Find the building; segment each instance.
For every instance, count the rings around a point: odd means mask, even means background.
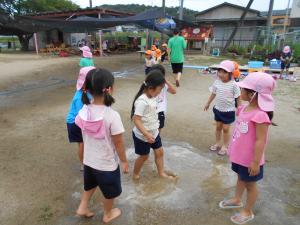
[[[196,22],[200,25],[212,25],[213,27],[214,39],[212,43],[212,47],[224,47],[232,32],[237,22],[239,21],[242,14],[245,9],[245,7],[225,2],[223,3],[208,9],[196,14]],[[267,21],[266,17],[261,15],[260,11],[250,9],[246,15],[243,23],[241,27],[237,32],[233,40],[232,44],[242,46],[247,46],[254,41],[259,37],[262,31],[262,27],[266,26]]]
[[[54,19],[67,20],[81,18],[91,18],[89,17],[98,18],[109,18],[122,17],[133,16],[134,14],[105,9],[98,7],[93,7],[95,8],[90,8],[74,10],[65,11],[45,12],[30,14],[26,15],[34,18],[47,19]],[[93,42],[96,40],[90,40],[92,35],[87,35],[87,33],[69,33],[63,32],[59,30],[50,30],[52,31],[38,32],[37,35],[38,44],[39,48],[44,48],[48,45],[52,44],[58,46],[63,43],[70,46],[77,46],[82,40],[87,41]],[[34,49],[34,43],[33,38],[30,40],[29,47],[30,49]]]
[[[284,26],[286,26],[286,30],[288,33],[288,30],[291,25],[291,18],[290,20],[291,9],[287,9],[289,10],[273,10],[272,12],[272,16],[271,21],[272,31],[277,34],[282,34],[284,31]],[[261,16],[266,17],[268,16],[268,11],[263,11],[262,13],[261,11]]]
[[[291,26],[296,27],[300,27],[300,0],[293,0],[293,2],[291,12],[290,18],[291,20]]]

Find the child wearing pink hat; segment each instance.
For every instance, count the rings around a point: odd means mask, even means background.
[[[108,223],[121,215],[121,210],[113,207],[115,199],[122,193],[121,178],[121,168],[124,173],[128,173],[128,163],[126,155],[123,137],[124,127],[119,113],[112,109],[111,106],[115,101],[112,95],[113,94],[114,78],[110,71],[103,69],[94,69],[89,72],[86,77],[84,87],[83,98],[84,106],[79,112],[75,119],[76,125],[81,128],[84,145],[84,189],[79,207],[76,212],[77,215],[83,217],[93,217],[95,214],[89,210],[89,202],[98,187],[103,194],[103,206],[104,210],[102,220],[104,223]],[[93,99],[91,102],[88,93],[90,93]]]
[[[282,74],[283,76],[284,69],[286,69],[286,79],[289,80],[291,79],[289,75],[289,73],[290,63],[293,58],[290,46],[285,46],[282,51],[280,58],[281,62],[281,68],[280,79],[284,79],[283,78]]]
[[[264,153],[268,139],[268,129],[272,122],[274,107],[274,101],[272,96],[272,92],[275,87],[275,80],[268,74],[261,72],[256,72],[254,73],[250,73],[242,82],[236,83],[241,89],[241,96],[242,100],[247,101],[247,105],[240,106],[237,111],[238,118],[236,122],[231,142],[229,148],[229,155],[232,166],[232,170],[237,173],[237,182],[236,186],[235,197],[228,200],[224,200],[219,203],[220,208],[224,209],[243,208],[240,212],[231,217],[231,221],[236,224],[244,224],[255,218],[252,210],[256,201],[258,193],[256,183],[263,178],[264,164],[265,162]],[[242,195],[246,189],[247,195],[247,199],[244,207],[242,201]]]
[[[68,133],[69,142],[72,143],[78,143],[78,156],[81,163],[82,165],[83,163],[83,157],[84,149],[82,135],[81,130],[75,123],[75,118],[77,115],[79,111],[83,106],[82,97],[83,92],[82,88],[84,84],[86,76],[87,76],[88,72],[96,68],[94,67],[83,67],[85,68],[81,68],[79,74],[76,86],[76,91],[73,98],[71,103],[70,106],[69,112],[66,118]]]
[[[88,46],[84,46],[80,48],[79,48],[82,52],[82,58],[80,59],[79,66],[81,67],[85,67],[94,66],[93,55],[89,47]]]
[[[215,133],[216,137],[216,143],[210,147],[210,151],[217,151],[219,155],[226,155],[230,137],[229,130],[230,132],[230,124],[234,122],[235,118],[236,101],[237,99],[237,105],[239,105],[240,90],[236,83],[233,79],[232,73],[234,72],[235,68],[234,62],[229,60],[225,60],[220,63],[218,70],[218,79],[213,83],[212,88],[212,92],[204,108],[204,112],[208,110],[212,101],[216,99],[213,109],[214,114],[214,118],[216,122],[216,129]],[[222,135],[224,140],[222,145]]]

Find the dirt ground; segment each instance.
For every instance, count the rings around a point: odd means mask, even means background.
[[[98,192],[90,207],[98,213],[93,219],[80,219],[74,216],[76,208],[79,202],[82,189],[82,174],[79,170],[76,146],[68,143],[65,119],[74,91],[79,68],[78,57],[63,58],[25,54],[0,54],[0,219],[0,225],[26,225],[49,224],[53,225],[94,224],[101,224],[102,209],[98,202],[101,196]],[[180,225],[217,224],[231,224],[228,217],[236,211],[222,211],[217,207],[220,200],[233,194],[234,189],[235,176],[230,170],[227,158],[218,156],[208,151],[208,147],[214,142],[214,128],[212,112],[202,112],[209,93],[208,89],[214,80],[213,75],[205,75],[196,70],[185,69],[181,86],[175,96],[168,95],[168,106],[167,121],[162,136],[166,152],[166,165],[180,176],[177,184],[166,183],[156,177],[152,159],[145,166],[140,184],[132,183],[130,174],[122,177],[124,193],[115,204],[123,210],[123,215],[111,224],[140,224],[155,225],[176,224]],[[259,185],[261,191],[259,200],[255,208],[256,219],[252,224],[264,225],[273,224],[285,224],[294,225],[299,224],[300,216],[300,136],[299,132],[300,118],[300,82],[279,81],[274,96],[276,101],[275,122],[279,125],[270,129],[270,141],[267,148],[265,178]],[[132,125],[129,117],[132,100],[144,78],[143,63],[135,53],[94,59],[96,65],[111,70],[117,75],[114,94],[117,101],[113,106],[121,115],[126,130],[125,139],[132,171],[134,158],[131,134]],[[195,65],[207,65],[221,61],[219,59],[197,55],[188,55],[186,64]],[[167,65],[168,79],[172,80],[170,67]]]

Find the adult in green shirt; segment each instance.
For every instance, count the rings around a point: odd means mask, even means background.
[[[183,69],[184,55],[184,49],[186,49],[187,43],[185,39],[181,36],[179,36],[179,30],[177,29],[175,29],[173,33],[175,35],[169,40],[168,45],[170,60],[172,66],[173,74],[176,74],[176,86],[179,87],[180,85],[180,80],[182,73]]]

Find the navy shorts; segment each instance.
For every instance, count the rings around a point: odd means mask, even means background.
[[[160,123],[159,128],[160,129],[164,128],[165,122],[165,116],[164,112],[159,112],[158,114],[158,118]]]
[[[215,121],[220,122],[222,122],[224,124],[230,124],[234,122],[235,120],[235,111],[223,112],[222,112],[218,110],[215,107],[213,108],[214,116]]]
[[[152,67],[145,67],[145,75],[146,75],[150,72],[151,68]]]
[[[180,72],[181,74],[183,70],[183,63],[171,63],[172,69],[174,74],[176,74]]]
[[[81,129],[74,123],[67,123],[68,134],[69,142],[71,143],[78,142],[76,143],[81,143],[83,142],[82,133]]]
[[[136,154],[141,155],[148,155],[150,152],[150,148],[153,148],[151,149],[156,150],[162,147],[162,143],[161,140],[160,135],[157,136],[155,140],[155,143],[151,144],[147,142],[145,142],[141,140],[135,136],[134,132],[133,131],[133,136],[135,151]]]
[[[260,167],[260,173],[255,176],[249,176],[248,167],[245,167],[235,163],[232,163],[232,170],[237,173],[240,177],[241,180],[245,182],[255,182],[260,180],[263,178],[263,174],[264,168],[262,164]]]
[[[290,63],[286,64],[286,63],[282,61],[281,64],[281,68],[282,70],[286,68],[287,69],[291,68],[290,67]]]
[[[119,167],[114,171],[102,171],[94,169],[88,166],[84,165],[84,191],[88,191],[98,186],[100,189],[103,195],[106,199],[112,199],[118,197],[121,193],[122,192],[121,181],[120,171]]]

